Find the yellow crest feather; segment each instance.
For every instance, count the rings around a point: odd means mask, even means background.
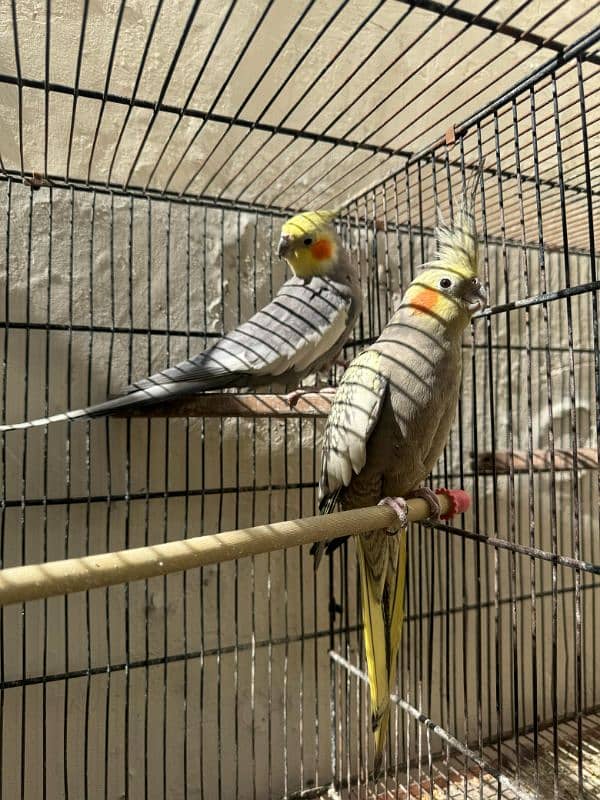
[[[470,184],[466,186],[462,196],[460,207],[451,226],[445,225],[438,208],[438,222],[435,232],[438,243],[435,259],[425,266],[446,269],[458,272],[464,276],[476,276],[479,270],[478,241],[474,209],[477,191],[483,172],[483,162],[481,162]]]
[[[300,236],[309,234],[325,225],[331,224],[339,212],[332,210],[318,210],[316,211],[308,211],[297,214],[286,221],[282,227],[282,234],[293,236]]]

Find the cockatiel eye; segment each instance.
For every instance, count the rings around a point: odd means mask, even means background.
[[[446,277],[440,280],[439,284],[440,288],[445,289],[449,289],[452,285],[452,280]]]
[[[303,241],[304,245],[308,246],[312,244],[313,239],[309,237],[305,237]]]

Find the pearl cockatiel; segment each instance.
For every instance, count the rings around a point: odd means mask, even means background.
[[[62,420],[88,419],[193,394],[232,387],[255,388],[273,383],[284,385],[288,391],[295,389],[304,377],[326,368],[335,360],[352,329],[361,308],[361,296],[357,270],[351,262],[333,225],[334,211],[317,211],[297,214],[283,224],[277,254],[287,261],[294,274],[280,289],[272,301],[249,320],[221,338],[213,346],[190,359],[128,386],[124,394],[87,408],[69,411],[41,419],[0,426],[0,431],[28,428]]]
[[[473,208],[479,172],[451,228],[440,224],[437,230],[439,247],[435,260],[425,266],[405,291],[400,305],[376,342],[356,357],[345,372],[332,404],[324,434],[320,487],[321,511],[329,514],[339,501],[344,509],[372,506],[381,502],[392,506],[399,515],[399,531],[376,530],[355,538],[360,572],[364,632],[375,743],[374,771],[376,777],[381,769],[402,628],[406,562],[406,498],[420,494],[429,501],[434,519],[439,517],[439,503],[434,493],[421,486],[443,451],[455,414],[461,380],[461,340],[473,313],[484,308],[487,296],[478,277],[478,248]],[[313,546],[318,562],[324,550],[331,551],[342,539]]]

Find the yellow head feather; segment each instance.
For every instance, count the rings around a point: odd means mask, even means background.
[[[480,164],[470,184],[463,193],[461,204],[452,226],[447,226],[440,220],[436,229],[438,248],[435,257],[413,281],[404,294],[402,305],[411,307],[412,313],[450,322],[468,319],[476,307],[483,307],[486,295],[478,279],[479,264],[478,241],[474,209],[477,190],[482,176],[482,164]]]
[[[433,261],[427,266],[455,270],[464,277],[477,276],[479,271],[478,246],[477,232],[474,209],[477,191],[482,177],[483,165],[481,161],[470,183],[463,192],[460,207],[451,226],[445,224],[438,208],[438,222],[435,233],[438,243],[436,255]]]
[[[318,210],[299,213],[288,220],[282,225],[279,252],[286,259],[296,275],[302,278],[310,278],[315,276],[327,274],[337,260],[338,238],[332,223],[337,214],[334,210]]]

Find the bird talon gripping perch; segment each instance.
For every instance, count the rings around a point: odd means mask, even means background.
[[[436,522],[440,520],[441,508],[436,492],[426,486],[418,488],[410,493],[409,497],[419,497],[425,500],[428,504],[430,508],[430,515],[426,518],[430,521]]]
[[[408,522],[408,506],[406,500],[401,497],[384,497],[377,505],[387,505],[395,511],[398,517],[398,525],[395,527],[388,527],[386,531],[389,535],[393,535],[397,534],[399,529],[407,528]]]

